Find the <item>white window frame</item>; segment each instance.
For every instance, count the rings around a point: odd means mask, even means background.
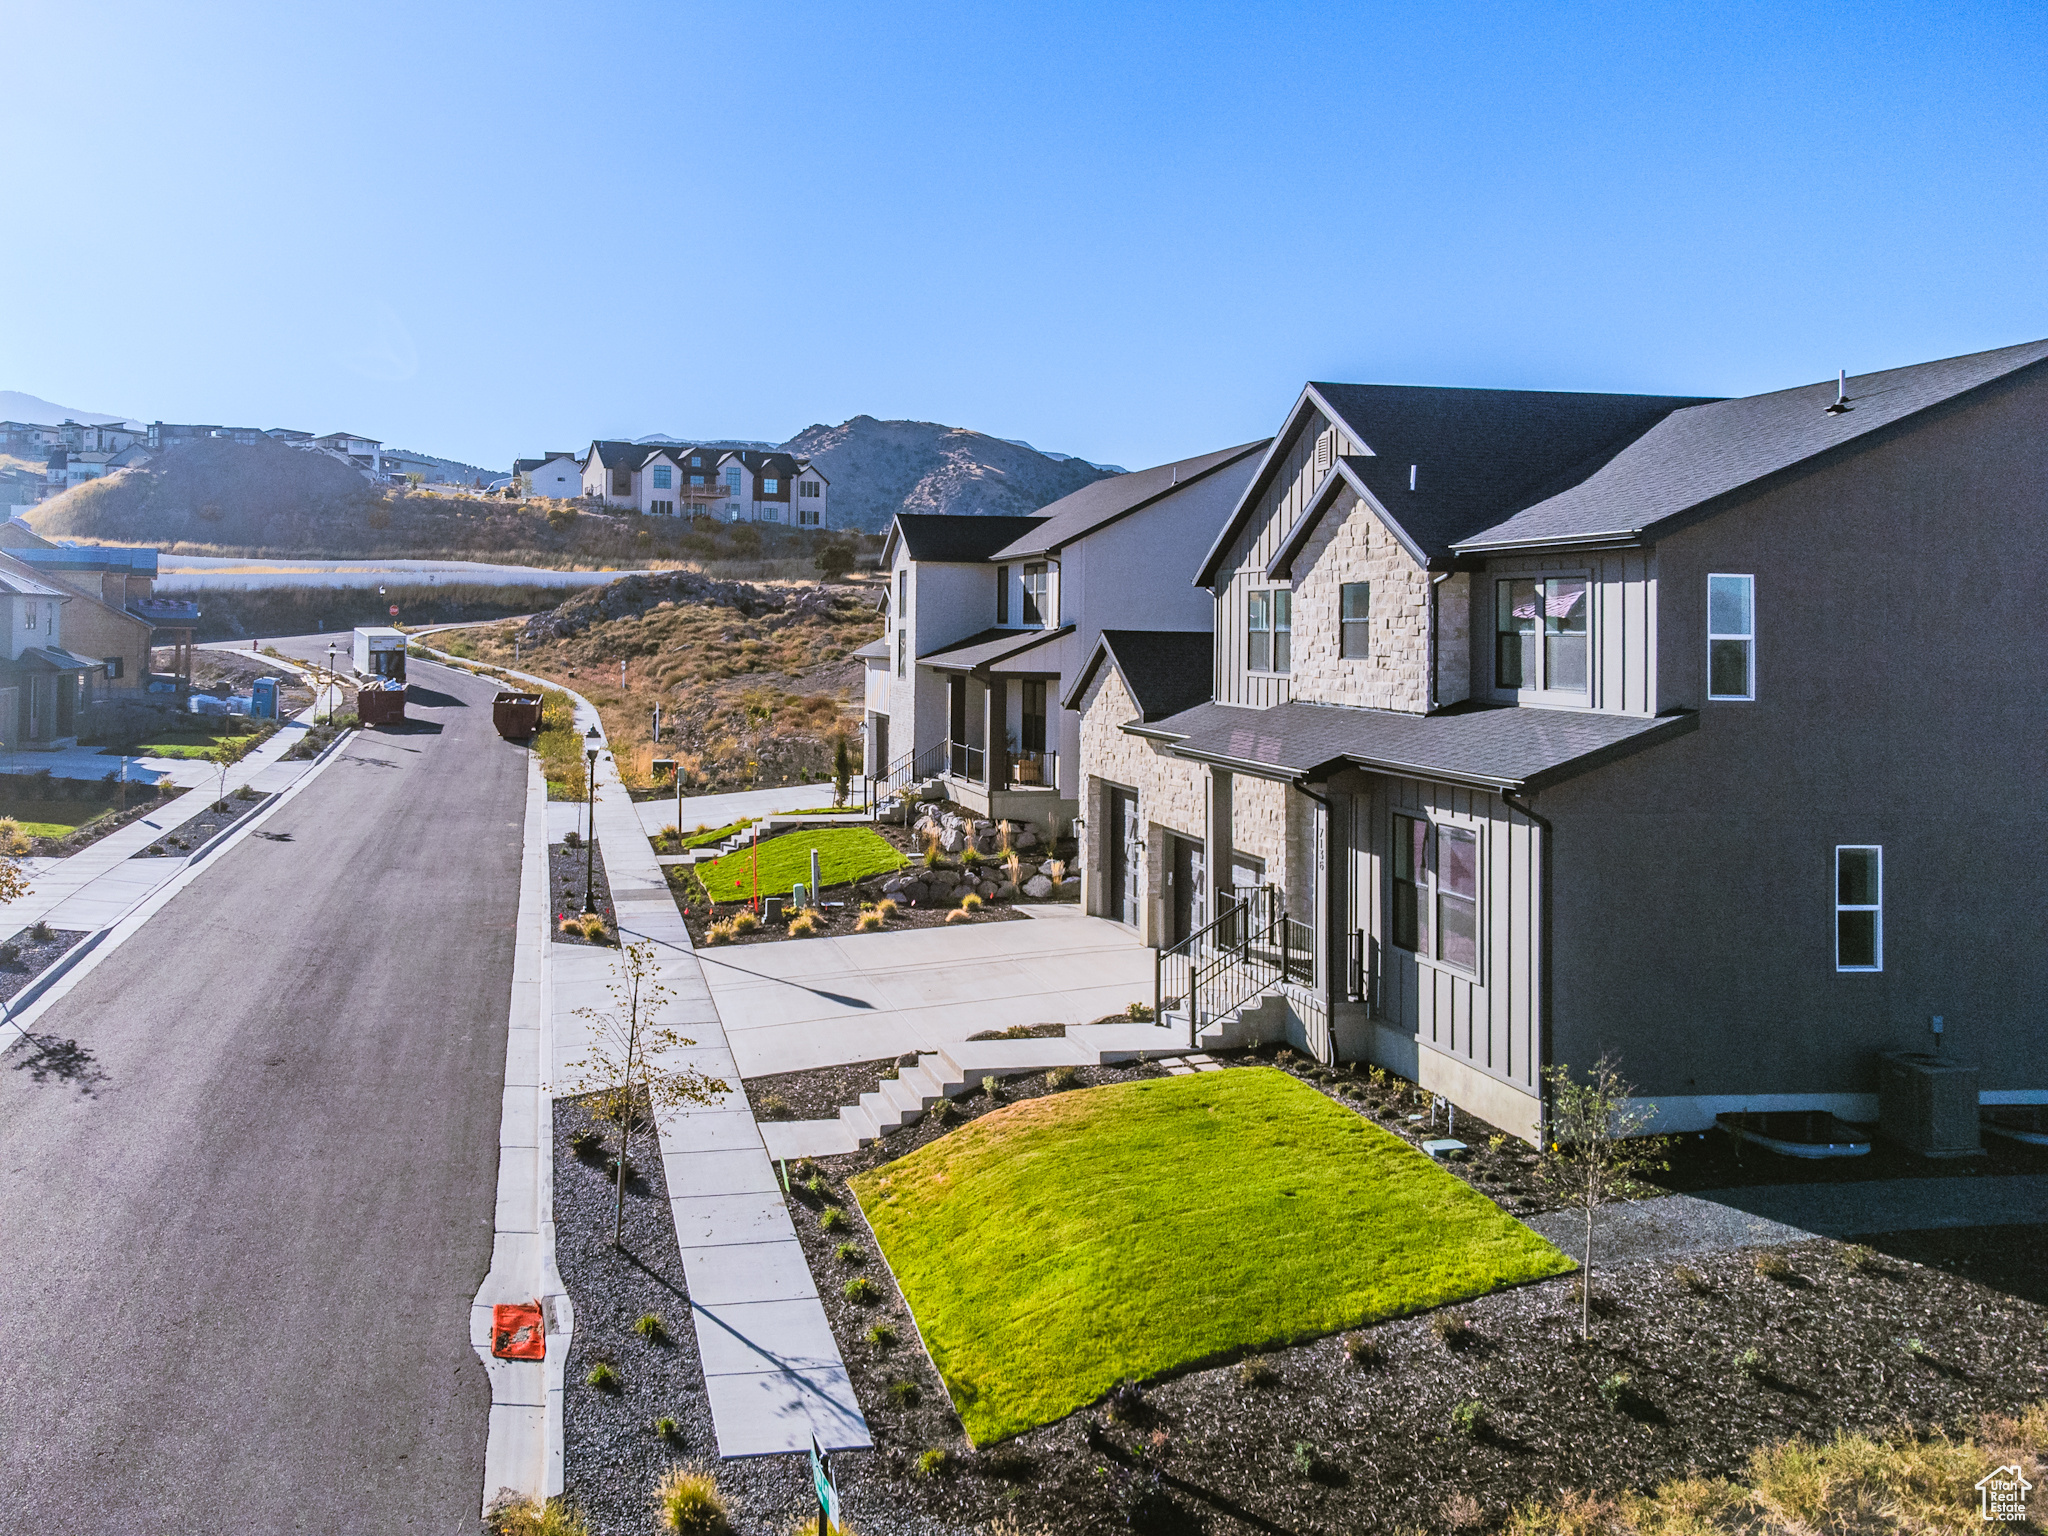
[[[652,484],[654,489],[670,489],[672,482],[672,472],[668,466],[658,466],[652,469]]]
[[[1835,970],[1840,973],[1864,974],[1881,973],[1884,968],[1883,915],[1884,881],[1882,845],[1836,845],[1833,872]],[[1844,852],[1869,853],[1875,855],[1877,900],[1872,903],[1842,903],[1841,898],[1841,859]],[[1845,912],[1866,912],[1873,913],[1873,965],[1844,965],[1841,954],[1841,918]]]
[[[1386,945],[1414,958],[1420,964],[1474,982],[1482,982],[1487,952],[1487,831],[1484,823],[1470,822],[1422,808],[1395,807],[1389,819],[1390,842],[1386,862]],[[1446,894],[1439,888],[1439,842],[1445,830],[1472,839],[1474,867],[1473,912],[1473,963],[1469,967],[1443,956],[1443,913],[1440,899]],[[1398,943],[1394,930],[1394,885],[1405,882],[1415,888],[1418,907],[1425,911],[1428,948],[1408,949]],[[1428,830],[1424,866],[1407,882],[1397,881],[1393,841],[1402,821],[1420,823]]]
[[[1495,571],[1490,578],[1496,583],[1488,620],[1493,647],[1490,678],[1494,697],[1549,704],[1569,702],[1591,706],[1595,694],[1599,647],[1595,609],[1596,582],[1590,569],[1563,570]],[[1499,583],[1528,580],[1540,585],[1552,581],[1579,581],[1585,584],[1586,622],[1586,686],[1582,689],[1549,687],[1548,664],[1543,645],[1543,617],[1538,615],[1536,662],[1544,686],[1502,686],[1499,681]]]
[[[1729,573],[1709,573],[1707,595],[1707,698],[1711,701],[1755,701],[1757,694],[1756,617],[1755,580],[1753,574]],[[1717,633],[1712,625],[1713,585],[1716,581],[1740,581],[1747,584],[1749,627],[1746,633]],[[1713,650],[1717,641],[1741,641],[1747,643],[1747,691],[1739,694],[1718,694],[1713,692]]]

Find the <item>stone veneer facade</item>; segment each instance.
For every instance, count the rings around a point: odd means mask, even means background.
[[[1428,709],[1429,612],[1430,578],[1367,504],[1347,489],[1323,519],[1294,563],[1292,698],[1309,702],[1420,713]],[[1370,650],[1366,658],[1341,657],[1341,585],[1362,581],[1369,583]]]

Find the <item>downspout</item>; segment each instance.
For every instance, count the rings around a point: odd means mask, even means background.
[[[1324,1016],[1324,1027],[1329,1036],[1331,1061],[1325,1064],[1334,1066],[1334,995],[1331,983],[1336,967],[1327,951],[1330,947],[1329,921],[1330,832],[1333,822],[1333,807],[1326,797],[1308,788],[1305,779],[1291,781],[1291,787],[1316,803],[1322,810],[1322,824],[1317,841],[1321,866],[1314,886],[1315,904],[1311,922]]]
[[[1542,1071],[1553,1062],[1552,915],[1552,853],[1554,830],[1550,822],[1535,811],[1528,801],[1515,790],[1503,788],[1500,793],[1504,802],[1527,818],[1539,831],[1538,958],[1538,983],[1536,991],[1539,1102],[1548,1105],[1542,1090]]]

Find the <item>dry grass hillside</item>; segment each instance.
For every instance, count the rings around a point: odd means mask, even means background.
[[[563,503],[382,491],[336,459],[271,443],[241,444],[220,440],[179,447],[148,466],[78,486],[28,513],[31,524],[45,536],[149,544],[174,554],[286,558],[451,558],[581,569],[699,565],[728,574],[783,578],[809,576],[818,551],[847,537],[768,524],[728,524],[621,513],[589,513]]]
[[[651,578],[632,577],[575,595],[559,607],[522,623],[511,621],[428,637],[427,643],[482,662],[512,666],[517,636],[519,669],[551,678],[589,697],[602,714],[622,775],[635,787],[652,786],[651,760],[658,755],[679,760],[687,787],[716,790],[812,781],[830,777],[834,736],[847,732],[857,752],[863,671],[850,652],[881,634],[876,588],[806,584],[771,585],[715,581],[688,571]],[[658,752],[652,734],[655,706],[660,705],[664,731]]]

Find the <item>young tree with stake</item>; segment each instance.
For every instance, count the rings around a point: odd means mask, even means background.
[[[572,1085],[573,1092],[594,1094],[593,1114],[619,1125],[613,1246],[622,1246],[623,1201],[627,1157],[643,1103],[650,1121],[661,1110],[709,1103],[732,1090],[727,1082],[693,1068],[672,1068],[661,1063],[664,1054],[696,1043],[654,1020],[674,994],[660,982],[654,944],[644,940],[621,946],[608,987],[615,1003],[611,1009],[580,1008],[575,1012],[595,1027],[585,1058],[570,1065],[578,1075]]]
[[[1640,1103],[1610,1056],[1602,1055],[1581,1084],[1566,1064],[1546,1068],[1542,1074],[1549,1091],[1549,1109],[1537,1177],[1569,1209],[1585,1213],[1585,1239],[1581,1281],[1582,1339],[1590,1339],[1595,1220],[1600,1207],[1634,1194],[1639,1177],[1664,1168],[1668,1139],[1643,1134],[1657,1114],[1654,1104]]]

